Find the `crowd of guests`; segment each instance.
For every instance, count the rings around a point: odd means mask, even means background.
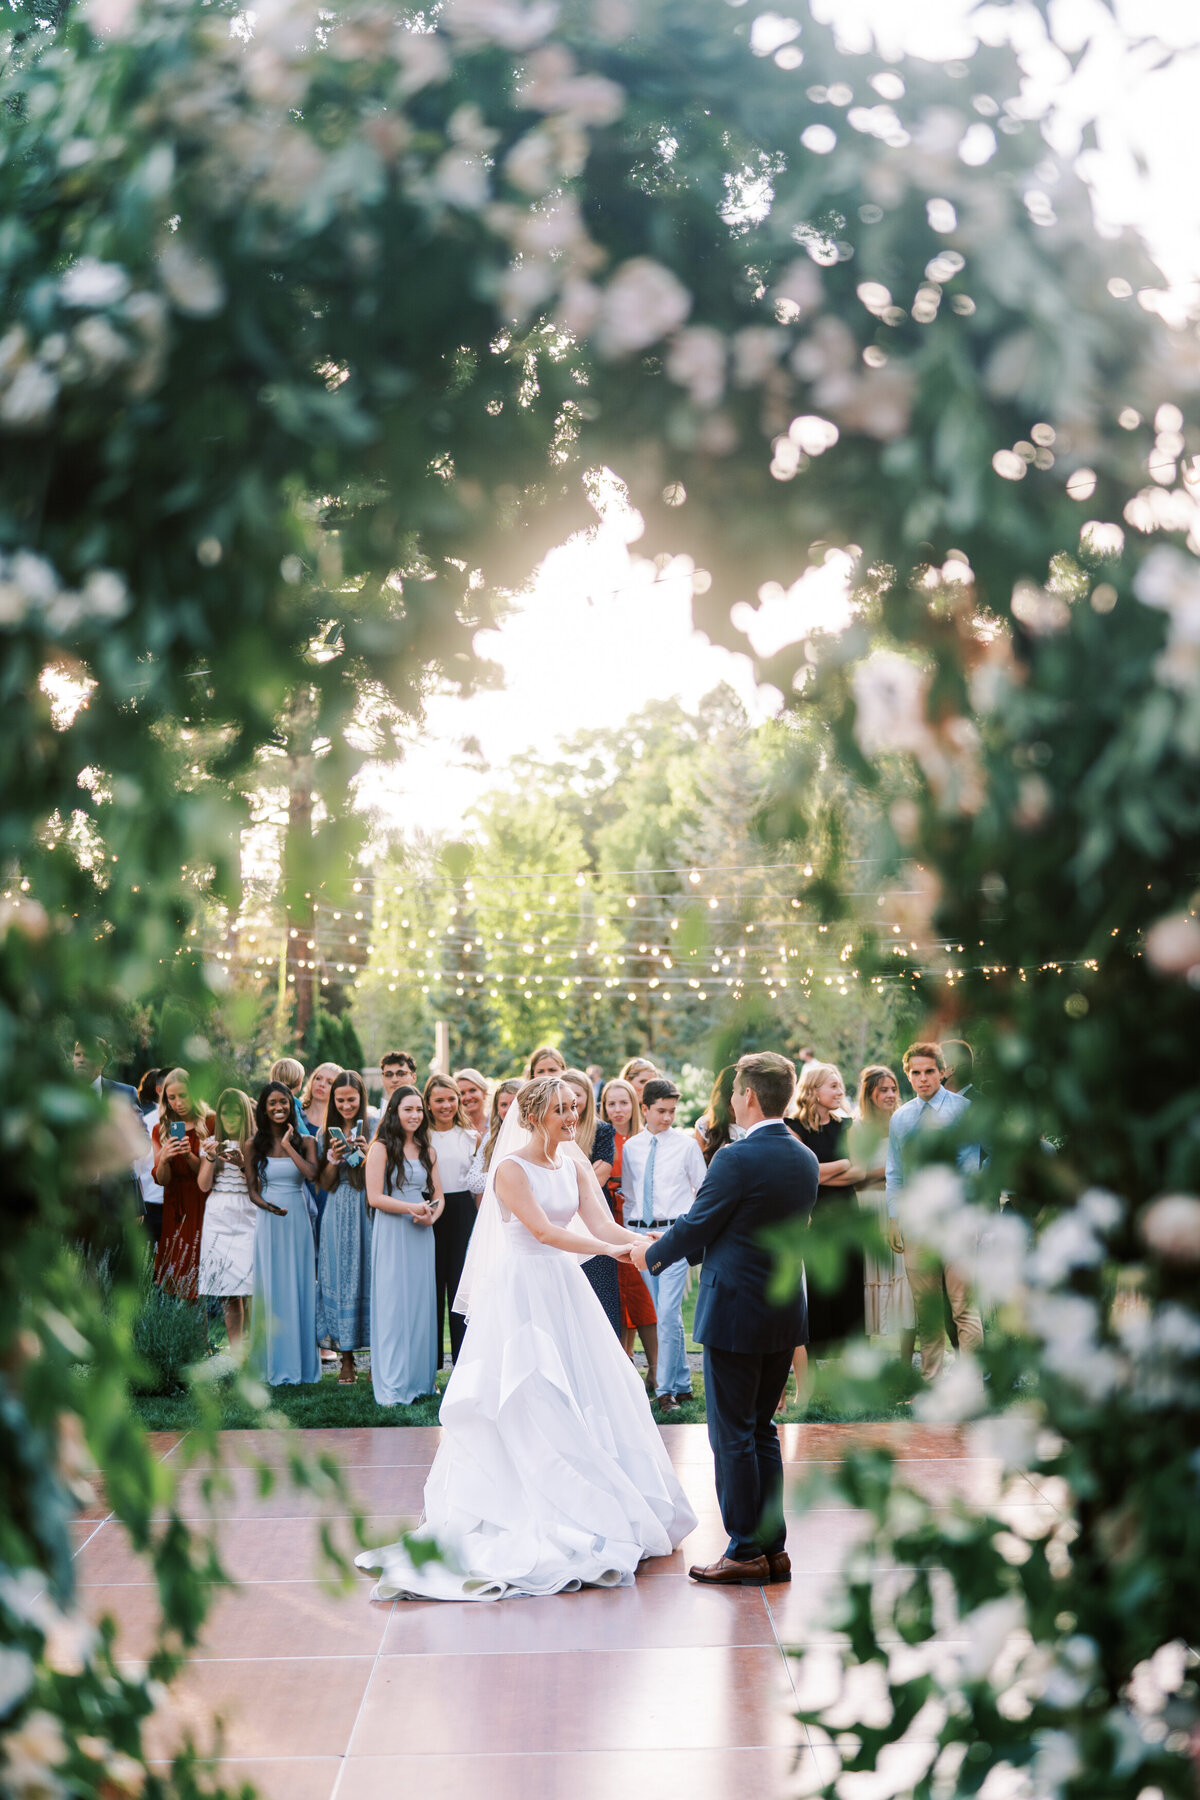
[[[147,1071],[135,1092],[104,1080],[102,1067],[77,1048],[75,1064],[103,1092],[137,1105],[148,1139],[136,1172],[142,1217],[154,1247],[154,1281],[165,1293],[222,1308],[230,1345],[247,1345],[253,1366],[271,1386],[316,1382],[327,1358],[347,1386],[359,1379],[358,1355],[369,1349],[372,1386],[380,1405],[404,1404],[433,1391],[448,1337],[450,1358],[457,1357],[466,1323],[452,1306],[503,1119],[525,1080],[557,1075],[575,1107],[575,1143],[619,1224],[647,1235],[664,1231],[690,1208],[715,1154],[742,1134],[732,1112],[733,1066],[717,1075],[705,1112],[690,1131],[676,1126],[680,1089],[646,1057],[633,1057],[609,1080],[598,1065],[570,1068],[557,1048],[543,1044],[531,1054],[521,1075],[492,1081],[475,1068],[433,1073],[419,1085],[415,1057],[400,1050],[380,1058],[381,1106],[372,1105],[361,1073],[324,1062],[309,1072],[291,1056],[278,1059],[256,1098],[231,1087],[205,1105],[183,1068]],[[788,1125],[819,1161],[818,1209],[852,1206],[875,1208],[889,1247],[885,1255],[847,1255],[837,1286],[808,1284],[809,1340],[795,1351],[793,1379],[803,1395],[809,1354],[824,1355],[862,1333],[893,1338],[909,1363],[919,1339],[922,1374],[932,1380],[943,1365],[947,1305],[959,1344],[969,1347],[983,1338],[966,1271],[934,1265],[921,1246],[903,1244],[895,1217],[912,1133],[954,1124],[971,1105],[972,1056],[968,1045],[920,1042],[907,1049],[902,1066],[915,1097],[902,1105],[899,1077],[882,1063],[861,1070],[852,1104],[838,1068],[803,1051]],[[688,1265],[673,1264],[657,1278],[627,1263],[596,1256],[583,1269],[630,1357],[639,1339],[647,1360],[647,1388],[667,1416],[693,1395],[683,1316]],[[980,1152],[960,1150],[964,1167]]]

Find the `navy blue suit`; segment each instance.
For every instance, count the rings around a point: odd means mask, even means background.
[[[774,1254],[762,1242],[767,1230],[806,1219],[817,1200],[818,1160],[780,1121],[767,1122],[717,1153],[692,1206],[647,1252],[646,1267],[652,1275],[683,1258],[694,1264],[703,1260],[693,1334],[703,1346],[708,1429],[723,1520],[731,1538],[726,1555],[740,1561],[783,1549],[782,1464],[773,1414],[784,1387],[795,1347],[808,1341],[807,1305],[802,1289],[781,1305],[771,1305],[766,1295],[774,1270]]]

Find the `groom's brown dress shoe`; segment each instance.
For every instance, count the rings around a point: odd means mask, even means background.
[[[764,1555],[748,1560],[740,1561],[725,1557],[710,1565],[689,1568],[689,1576],[698,1583],[713,1585],[765,1585],[770,1578],[768,1560]]]
[[[785,1552],[768,1553],[766,1560],[769,1568],[769,1580],[771,1584],[791,1582],[791,1565],[789,1555]]]

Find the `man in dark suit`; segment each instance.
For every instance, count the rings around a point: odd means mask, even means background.
[[[693,1264],[703,1261],[693,1335],[703,1345],[706,1405],[719,1504],[730,1543],[718,1562],[688,1571],[697,1582],[738,1585],[790,1580],[790,1564],[785,1548],[782,1460],[773,1415],[788,1374],[794,1349],[808,1339],[807,1305],[802,1288],[778,1307],[767,1300],[775,1258],[762,1239],[771,1228],[802,1222],[816,1204],[818,1160],[785,1126],[782,1117],[795,1089],[795,1067],[784,1057],[763,1051],[739,1059],[732,1098],[734,1117],[748,1135],[718,1151],[690,1210],[659,1239],[634,1249],[633,1261],[653,1274],[684,1258]]]

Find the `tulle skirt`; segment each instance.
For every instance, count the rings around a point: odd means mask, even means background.
[[[425,1516],[413,1539],[359,1556],[359,1566],[382,1571],[372,1598],[497,1599],[510,1595],[543,1595],[591,1585],[629,1585],[642,1558],[668,1555],[696,1525],[696,1517],[674,1474],[642,1384],[574,1257],[539,1247],[536,1254],[513,1255],[499,1270],[491,1293],[474,1298],[466,1336],[440,1409],[443,1437],[425,1488]],[[435,1544],[441,1560],[425,1560],[422,1548]]]

